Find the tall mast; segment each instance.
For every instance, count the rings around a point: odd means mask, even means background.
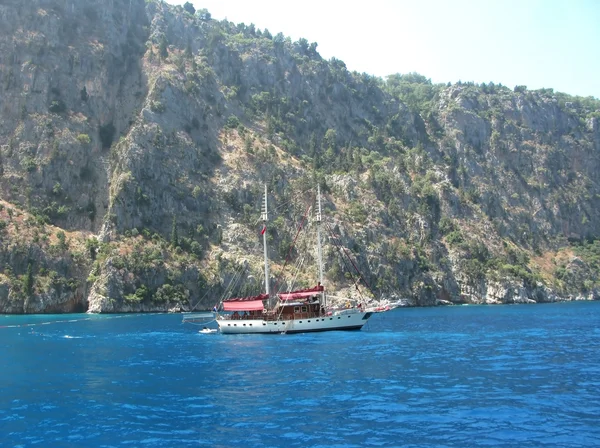
[[[317,251],[319,275],[319,285],[323,286],[323,269],[322,256],[321,233],[321,204],[320,185],[318,185],[317,204],[318,206],[316,219],[317,221]],[[321,294],[321,302],[324,307],[326,304],[325,294],[323,291]]]
[[[265,280],[265,291],[268,296],[270,294],[269,281],[269,269],[267,251],[267,240],[266,227],[268,219],[267,194],[267,186],[265,183],[264,188],[264,199],[262,207],[262,213],[263,227],[262,231],[264,251],[264,258]]]

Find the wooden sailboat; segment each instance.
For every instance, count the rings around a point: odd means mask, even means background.
[[[347,307],[340,310],[330,309],[327,304],[327,298],[323,282],[322,250],[321,241],[321,199],[319,187],[317,198],[317,241],[319,273],[319,281],[316,287],[280,293],[271,294],[269,283],[269,266],[267,252],[267,236],[265,231],[268,218],[267,187],[265,186],[264,200],[262,207],[265,284],[265,293],[254,296],[228,299],[222,302],[222,310],[228,313],[218,313],[217,322],[220,332],[226,334],[296,333],[341,330],[360,330],[373,313],[364,311],[360,305],[350,305],[350,299]]]

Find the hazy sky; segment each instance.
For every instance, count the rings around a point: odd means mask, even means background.
[[[348,69],[383,77],[395,73],[417,72],[437,82],[473,81],[478,83],[491,81],[511,87],[525,85],[532,89],[545,87],[574,95],[600,97],[600,0],[372,0],[363,2],[308,0],[290,2],[281,0],[193,0],[196,9],[207,8],[214,19],[227,19],[235,23],[255,24],[260,29],[268,28],[273,35],[279,32],[296,40],[301,37],[318,44],[317,51],[326,59],[335,57],[344,61]],[[173,4],[182,4],[186,1],[167,0]]]

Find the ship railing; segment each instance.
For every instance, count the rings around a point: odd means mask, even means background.
[[[304,312],[289,314],[283,314],[266,312],[260,315],[256,314],[254,315],[247,314],[247,315],[240,314],[236,315],[230,314],[219,314],[219,320],[259,320],[273,321],[282,320],[290,320],[307,319],[325,317],[332,313]]]

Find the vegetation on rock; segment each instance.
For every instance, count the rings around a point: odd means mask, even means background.
[[[321,58],[314,43],[290,38],[248,25],[214,20],[206,9],[196,11],[189,1],[182,7],[155,0],[115,1],[109,5],[83,0],[72,5],[37,0],[26,8],[16,1],[7,2],[0,17],[0,49],[6,62],[1,69],[0,96],[4,99],[0,127],[0,311],[17,313],[89,310],[103,312],[211,308],[225,290],[239,295],[260,292],[261,256],[258,222],[263,184],[267,184],[275,211],[268,234],[274,276],[281,282],[288,276],[286,259],[309,251],[309,241],[289,251],[312,190],[318,182],[326,195],[325,207],[335,237],[351,255],[376,295],[409,299],[412,304],[551,301],[569,298],[596,298],[599,284],[600,194],[600,101],[542,89],[510,88],[495,83],[434,84],[421,74],[394,74],[385,79],[348,71],[342,60]],[[327,282],[336,290],[353,289],[353,272],[338,260],[334,246],[325,245]],[[249,280],[240,290],[229,291],[228,286],[241,270]],[[307,268],[297,281],[308,287],[315,279]]]

